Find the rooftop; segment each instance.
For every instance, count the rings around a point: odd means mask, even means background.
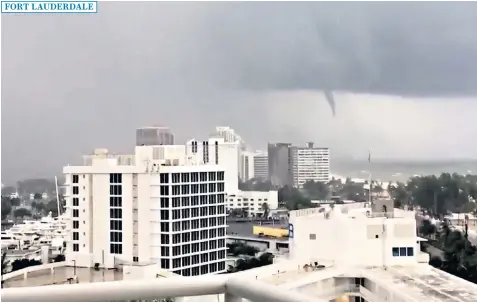
[[[447,301],[452,302],[473,302],[477,301],[477,286],[460,278],[453,276],[426,264],[402,267],[390,267],[385,270],[381,268],[367,270],[362,274],[377,283],[389,286],[397,292],[401,293],[413,301],[443,302]]]
[[[40,270],[42,271],[29,272],[26,279],[21,275],[5,281],[4,288],[14,287],[27,287],[45,285],[64,284],[68,284],[68,279],[74,277],[75,267],[58,267],[54,269],[54,273],[52,273],[50,269]],[[84,268],[76,267],[76,273],[79,283],[87,283],[111,281],[123,280],[123,273],[115,270],[101,270],[97,271],[91,268]]]

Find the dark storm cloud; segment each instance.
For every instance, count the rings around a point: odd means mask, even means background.
[[[98,15],[30,15],[2,17],[2,177],[13,181],[19,177],[45,175],[58,172],[60,167],[97,146],[104,146],[117,151],[131,152],[135,127],[155,123],[169,124],[182,138],[203,137],[216,124],[235,126],[247,140],[263,145],[272,131],[280,131],[283,140],[301,135],[300,128],[279,128],[263,93],[283,91],[296,110],[301,104],[289,91],[317,91],[321,95],[323,90],[419,96],[475,95],[477,87],[477,3],[414,3],[410,2],[388,3],[168,3],[164,2],[122,3],[100,2]],[[342,123],[343,136],[326,142],[340,150],[346,137],[359,138],[354,134],[346,134],[349,124]],[[264,117],[270,124],[263,124]],[[331,124],[322,125],[326,130]]]

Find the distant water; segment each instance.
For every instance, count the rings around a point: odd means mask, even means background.
[[[405,181],[415,175],[439,175],[443,173],[477,174],[477,160],[459,161],[373,161],[369,163],[366,161],[341,161],[337,160],[331,162],[331,174],[355,178],[361,178],[366,179],[369,175],[361,171],[371,171],[373,179],[379,179],[385,181]]]

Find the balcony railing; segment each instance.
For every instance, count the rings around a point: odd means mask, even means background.
[[[308,296],[302,293],[285,289],[255,280],[240,279],[229,275],[221,275],[217,276],[204,276],[180,278],[169,278],[135,281],[120,281],[96,283],[87,283],[68,285],[54,285],[25,288],[9,288],[1,290],[1,302],[53,302],[57,301],[80,302],[95,302],[141,300],[153,300],[163,298],[180,298],[175,301],[181,301],[180,297],[215,295],[224,294],[226,302],[241,302],[243,298],[253,302],[324,302],[325,300]]]

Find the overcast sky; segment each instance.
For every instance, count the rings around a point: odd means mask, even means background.
[[[156,124],[170,125],[180,140],[206,137],[216,125],[232,125],[255,149],[264,149],[267,141],[302,142],[313,140],[318,144],[331,147],[334,155],[364,157],[369,147],[376,158],[477,158],[477,3],[430,2],[366,3],[253,3],[249,2],[235,3],[123,3],[99,2],[99,14],[89,15],[2,15],[2,181],[10,182],[26,177],[50,176],[60,173],[61,166],[72,163],[96,147],[105,147],[117,152],[132,152],[135,127]],[[321,89],[335,90],[337,116],[333,118]]]

